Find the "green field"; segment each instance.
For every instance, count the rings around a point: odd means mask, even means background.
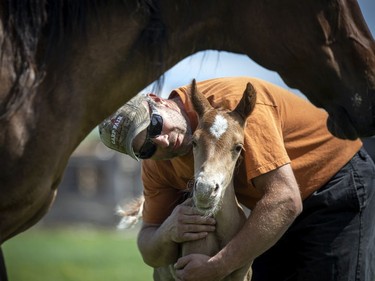
[[[125,231],[72,228],[57,229],[35,228],[17,236],[4,244],[3,249],[10,281],[101,281],[105,280],[118,281],[143,281],[152,280],[152,270],[144,264],[136,246],[136,236],[134,231],[129,233]]]

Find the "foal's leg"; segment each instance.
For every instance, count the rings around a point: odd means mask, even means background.
[[[231,276],[226,279],[223,280],[238,281],[251,281],[252,274],[252,270],[250,265],[247,265],[232,273],[231,272]]]
[[[175,278],[173,272],[173,265],[169,265],[164,267],[154,268],[153,275],[153,280],[156,281],[175,281]],[[0,281],[2,281],[1,279]]]

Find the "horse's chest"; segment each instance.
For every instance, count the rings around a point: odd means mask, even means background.
[[[182,248],[182,256],[188,255],[189,254],[198,253],[210,256],[212,256],[219,252],[221,248],[222,248],[226,245],[222,241],[218,236],[216,232],[214,233],[210,233],[204,238],[199,240],[187,242],[183,243]]]

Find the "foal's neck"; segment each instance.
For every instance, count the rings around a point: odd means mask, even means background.
[[[216,223],[216,228],[215,235],[226,244],[239,230],[242,226],[246,218],[242,209],[239,205],[234,192],[233,181],[226,188],[221,205],[218,211],[215,215]]]

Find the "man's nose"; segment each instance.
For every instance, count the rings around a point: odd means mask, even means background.
[[[169,146],[169,139],[168,135],[160,135],[154,138],[152,138],[152,141],[158,146],[162,148],[165,148]]]

